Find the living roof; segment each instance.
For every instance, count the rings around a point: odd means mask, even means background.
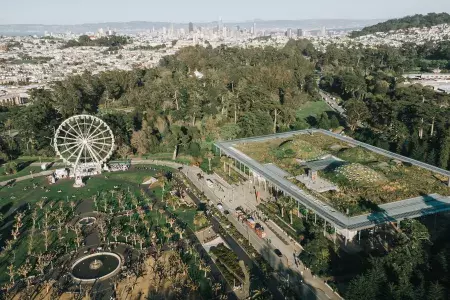
[[[261,175],[307,207],[317,212],[325,218],[342,228],[357,228],[362,222],[351,217],[371,213],[377,208],[387,204],[406,199],[414,199],[418,197],[435,194],[442,199],[449,200],[450,188],[446,185],[450,172],[364,143],[323,130],[314,129],[276,134],[267,136],[247,138],[232,141],[218,142],[214,144],[228,155],[240,161],[255,173]],[[341,159],[345,158],[347,164],[359,164],[378,173],[388,179],[374,182],[364,181],[355,183],[336,173],[334,168],[326,168],[318,173],[341,186],[339,192],[328,192],[323,195],[307,189],[302,184],[291,179],[287,180],[263,165],[272,163],[295,176],[306,172],[294,154],[292,157],[292,151],[285,151],[288,144],[294,139],[300,139],[314,146],[320,152],[324,151]],[[450,210],[450,201],[443,201],[438,211]],[[434,213],[431,209],[427,209],[413,215]],[[409,213],[408,205],[403,205],[403,213]],[[278,151],[281,144],[284,152]],[[373,219],[370,224],[376,224]]]

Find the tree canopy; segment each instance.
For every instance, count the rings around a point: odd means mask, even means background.
[[[450,23],[450,15],[444,12],[445,13],[430,13],[425,15],[419,14],[414,15],[396,19],[393,19],[370,26],[364,28],[360,31],[353,31],[351,35],[353,38],[377,32],[387,32],[392,30],[396,30],[412,28],[416,28],[429,27],[446,23]]]

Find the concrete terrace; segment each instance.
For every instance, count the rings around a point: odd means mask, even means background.
[[[414,218],[446,211],[450,211],[450,197],[445,197],[435,194],[422,196],[381,205],[378,211],[369,214],[349,217],[333,208],[325,203],[320,201],[281,176],[281,173],[266,165],[261,164],[233,147],[239,143],[260,142],[276,138],[287,138],[301,134],[321,133],[335,138],[354,146],[359,146],[381,155],[417,166],[450,178],[450,172],[431,165],[402,156],[355,140],[351,138],[332,133],[328,131],[319,129],[310,129],[269,135],[265,136],[239,139],[229,141],[215,142],[216,148],[220,154],[224,154],[234,159],[249,169],[253,176],[259,176],[269,183],[317,214],[322,218],[334,226],[345,236],[349,238],[355,235],[357,231],[373,227],[379,224],[390,222],[397,222],[407,218]]]

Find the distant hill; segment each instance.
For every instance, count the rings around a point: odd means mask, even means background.
[[[393,19],[370,26],[366,27],[359,31],[354,31],[350,34],[353,38],[366,35],[371,34],[378,32],[387,32],[392,30],[396,30],[412,28],[417,27],[421,28],[424,27],[429,27],[437,25],[446,23],[450,23],[450,15],[446,13],[431,13],[424,15],[418,14],[397,19]]]

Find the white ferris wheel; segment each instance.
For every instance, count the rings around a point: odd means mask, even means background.
[[[73,168],[74,176],[81,181],[81,177],[101,172],[101,166],[109,159],[113,152],[115,146],[113,133],[109,126],[99,118],[91,115],[76,115],[64,120],[55,132],[54,141],[54,146],[56,154],[67,164]]]

